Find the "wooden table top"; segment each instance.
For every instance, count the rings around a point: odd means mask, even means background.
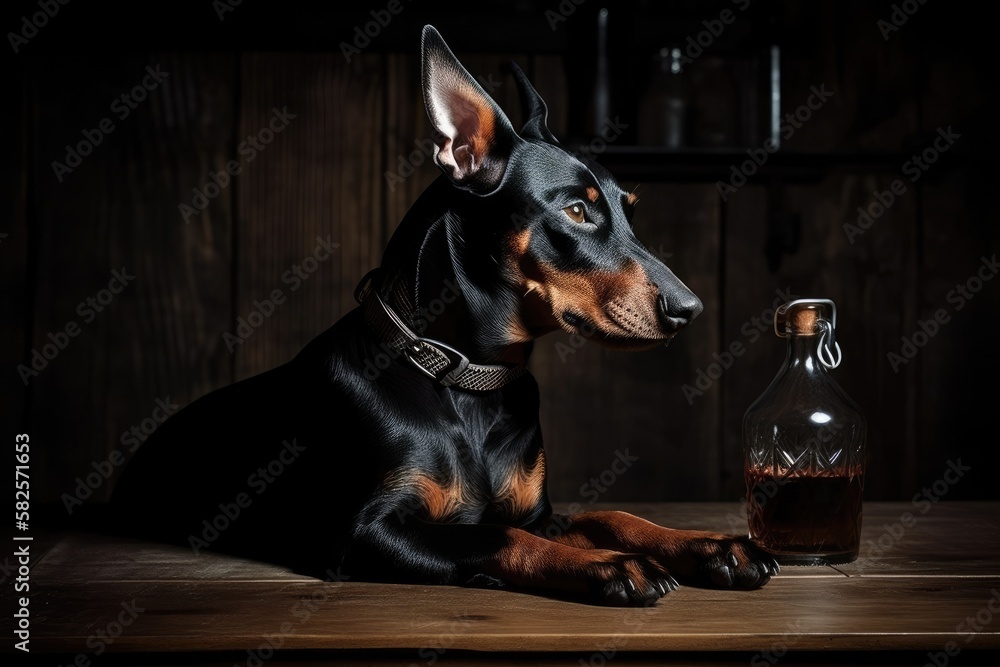
[[[649,609],[603,608],[503,590],[317,581],[279,567],[207,553],[197,556],[185,549],[78,533],[58,536],[48,546],[36,541],[31,576],[32,652],[95,652],[95,634],[121,618],[130,622],[108,646],[108,655],[133,652],[220,651],[243,652],[273,643],[284,649],[410,649],[422,652],[421,664],[434,664],[450,650],[558,652],[613,652],[744,651],[773,665],[763,652],[900,650],[943,651],[950,644],[966,652],[1000,649],[1000,503],[940,502],[921,515],[910,503],[870,503],[865,506],[862,556],[855,563],[834,567],[787,567],[764,588],[749,593],[681,587]],[[733,532],[742,520],[736,503],[608,504],[594,507],[624,509],[669,526]],[[3,588],[4,609],[13,609],[13,592],[9,584]],[[907,528],[901,520],[907,511],[917,520]]]

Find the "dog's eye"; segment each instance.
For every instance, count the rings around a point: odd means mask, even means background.
[[[577,203],[562,209],[571,220],[576,223],[581,223],[586,222],[584,205]]]

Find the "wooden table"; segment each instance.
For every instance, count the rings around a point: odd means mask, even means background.
[[[933,655],[949,664],[1000,664],[1000,503],[940,503],[921,514],[908,503],[866,504],[862,556],[856,563],[834,567],[787,567],[761,591],[735,592],[683,587],[647,609],[601,608],[508,591],[319,581],[270,565],[152,544],[77,533],[56,536],[47,546],[36,540],[31,580],[32,656],[45,652],[43,664],[194,664],[259,665],[304,664],[311,661],[344,664],[584,664],[752,664],[926,664]],[[611,505],[668,525],[730,532],[744,520],[736,503]],[[3,591],[6,620],[15,597],[8,582]],[[10,649],[10,633],[5,633],[5,651]],[[916,523],[903,520],[909,511]]]

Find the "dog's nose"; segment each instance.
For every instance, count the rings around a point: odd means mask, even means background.
[[[674,295],[660,294],[658,300],[660,318],[666,331],[677,331],[690,323],[703,309],[703,304],[692,292],[680,295]]]

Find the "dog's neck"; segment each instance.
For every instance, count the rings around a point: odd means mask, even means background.
[[[475,226],[477,221],[470,219],[471,212],[460,207],[442,208],[433,204],[443,192],[433,185],[409,212],[390,242],[382,263],[383,277],[380,290],[384,299],[411,327],[418,335],[443,342],[462,352],[474,363],[526,364],[531,351],[531,342],[520,324],[520,300],[515,288],[504,281],[498,248],[489,233]]]

